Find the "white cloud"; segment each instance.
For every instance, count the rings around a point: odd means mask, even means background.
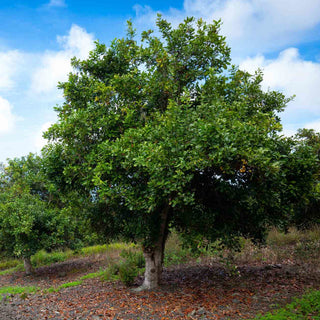
[[[294,48],[290,48],[281,52],[277,58],[272,60],[268,60],[263,55],[258,55],[253,58],[248,58],[240,64],[240,69],[246,70],[251,73],[258,68],[262,69],[264,73],[264,77],[263,86],[265,90],[269,88],[282,91],[284,93],[288,96],[296,95],[295,99],[290,105],[290,110],[297,112],[303,112],[307,111],[320,116],[320,96],[318,92],[320,87],[320,63],[304,60],[300,57],[298,49]]]
[[[63,0],[50,0],[50,3],[47,5],[50,7],[65,7],[66,5],[65,1]]]
[[[290,48],[281,52],[276,59],[267,59],[262,55],[258,55],[252,58],[247,58],[240,64],[240,68],[252,73],[259,68],[263,69],[264,77],[262,85],[263,89],[268,89],[281,91],[288,97],[295,95],[294,100],[289,103],[284,113],[281,115],[285,130],[291,133],[292,131],[303,127],[312,128],[320,130],[320,121],[310,122],[310,118],[320,118],[320,97],[319,93],[320,83],[320,63],[303,60],[299,54],[298,48]]]
[[[6,134],[10,132],[14,127],[16,118],[13,114],[12,111],[12,107],[8,100],[4,99],[5,98],[0,97],[0,135]]]
[[[313,129],[318,132],[320,132],[320,118],[318,119],[317,120],[312,122],[308,122],[305,126],[305,128],[309,129]]]
[[[47,122],[43,124],[40,129],[36,135],[35,142],[34,140],[36,151],[36,152],[40,152],[41,150],[47,142],[47,140],[43,138],[43,133],[49,129],[49,127],[54,123],[52,122]]]
[[[227,37],[227,41],[231,46],[235,55],[252,54],[282,48],[286,45],[292,45],[297,43],[302,40],[304,41],[313,35],[309,31],[320,23],[320,0],[239,0],[184,0],[184,5],[182,10],[169,10],[169,12],[164,12],[164,17],[175,24],[178,18],[181,22],[181,19],[186,16],[191,16],[200,17],[209,22],[222,18],[222,34]],[[136,6],[138,24],[142,24],[143,20],[149,28],[151,18],[155,16],[155,12],[149,7]],[[319,34],[315,35],[319,38]]]
[[[13,87],[14,85],[14,81],[13,79],[15,75],[19,68],[22,59],[22,55],[19,51],[15,50],[11,50],[13,51],[1,52],[0,53],[0,90],[3,89],[9,89]]]
[[[57,94],[56,88],[59,81],[66,81],[68,74],[71,70],[70,59],[75,56],[81,59],[85,59],[88,55],[89,51],[94,48],[94,40],[93,35],[88,33],[82,28],[73,24],[67,36],[58,36],[57,39],[58,43],[62,46],[62,50],[56,52],[54,51],[46,51],[40,59],[39,67],[33,73],[31,81],[31,89],[32,93],[41,94],[50,94],[54,93]]]
[[[57,36],[57,41],[61,44],[64,49],[64,52],[74,55],[77,55],[77,58],[84,59],[88,56],[88,52],[94,48],[94,38],[93,34],[86,33],[86,30],[77,25],[73,24],[70,30],[68,35],[62,36]]]

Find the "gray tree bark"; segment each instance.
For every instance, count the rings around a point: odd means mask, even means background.
[[[169,207],[167,206],[161,213],[161,220],[158,238],[156,242],[153,246],[143,248],[143,252],[146,264],[145,267],[144,281],[142,285],[138,290],[150,290],[154,289],[158,287],[160,282],[162,271],[165,243],[167,237],[168,217]]]
[[[23,259],[25,271],[26,275],[31,275],[33,272],[33,268],[31,262],[30,257],[26,257]]]

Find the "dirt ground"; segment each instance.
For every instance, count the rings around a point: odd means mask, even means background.
[[[74,287],[66,288],[54,293],[41,293],[24,295],[6,296],[0,303],[0,320],[23,319],[54,319],[58,320],[71,319],[160,319],[246,319],[254,317],[258,313],[264,313],[291,301],[293,297],[298,297],[311,288],[320,289],[320,271],[307,264],[256,264],[252,265],[246,264],[238,266],[238,274],[230,276],[221,264],[214,262],[207,261],[200,264],[192,263],[168,268],[164,270],[161,287],[155,291],[138,293],[118,282],[107,282],[98,278],[84,280],[82,284]],[[88,273],[97,271],[105,267],[107,262],[101,257],[89,257],[75,259],[45,267],[38,268],[33,276],[25,277],[22,271],[0,277],[0,286],[29,286],[33,285],[43,289],[77,280],[82,276]],[[141,283],[142,279],[138,278],[135,284],[136,287]]]

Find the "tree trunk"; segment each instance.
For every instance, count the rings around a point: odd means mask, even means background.
[[[162,271],[162,267],[164,255],[165,242],[168,234],[168,213],[170,207],[166,206],[161,213],[161,217],[160,228],[157,241],[153,246],[143,248],[143,252],[146,264],[145,267],[144,281],[142,285],[138,290],[150,290],[154,289],[158,287],[160,282]]]
[[[31,262],[30,257],[26,257],[22,260],[24,261],[24,266],[26,275],[31,275],[33,272],[33,268]]]

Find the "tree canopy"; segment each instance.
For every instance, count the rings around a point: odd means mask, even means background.
[[[33,255],[39,250],[44,249],[49,250],[62,248],[67,246],[72,247],[77,240],[76,233],[76,226],[72,217],[62,210],[62,206],[59,199],[53,193],[43,171],[41,157],[30,154],[26,157],[18,158],[9,161],[8,165],[4,166],[0,174],[0,251],[10,256],[20,257],[24,260],[26,272],[31,274],[32,270],[30,258]]]
[[[82,200],[90,206],[93,220],[105,234],[117,234],[141,242],[146,260],[146,270],[143,288],[153,288],[158,285],[161,273],[164,246],[169,229],[173,227],[185,234],[202,234],[210,239],[221,238],[227,240],[243,234],[260,239],[267,226],[285,221],[291,216],[297,189],[290,189],[293,181],[303,182],[315,174],[314,163],[316,157],[308,155],[306,145],[294,149],[294,142],[279,135],[281,126],[278,114],[284,109],[289,100],[283,94],[273,91],[264,92],[261,88],[262,74],[258,70],[253,76],[230,65],[230,50],[220,32],[220,21],[207,24],[200,19],[188,18],[175,28],[159,15],[157,21],[158,36],[151,30],[143,32],[140,41],[136,39],[135,31],[129,21],[127,36],[122,39],[115,39],[108,47],[98,42],[87,60],[72,59],[74,72],[69,75],[68,81],[58,85],[64,92],[65,102],[57,108],[58,121],[45,133],[50,142],[44,150],[48,171],[62,190],[76,190]],[[295,175],[294,179],[289,177],[290,165],[288,158],[296,159],[296,170],[306,169],[301,176]],[[287,197],[289,188],[292,196]]]

